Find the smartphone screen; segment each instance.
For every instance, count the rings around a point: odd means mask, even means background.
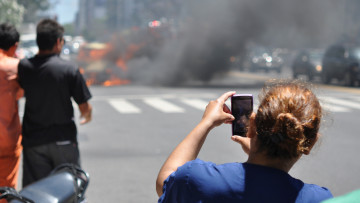
[[[231,110],[232,114],[235,118],[235,119],[232,123],[232,135],[237,135],[245,137],[248,129],[250,116],[253,110],[253,96],[250,94],[236,94],[231,97]]]

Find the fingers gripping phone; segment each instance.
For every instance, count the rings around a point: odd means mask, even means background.
[[[235,118],[235,119],[232,123],[232,135],[237,135],[245,137],[249,126],[249,119],[251,114],[253,110],[253,95],[251,94],[236,94],[231,97],[231,110],[232,114]]]

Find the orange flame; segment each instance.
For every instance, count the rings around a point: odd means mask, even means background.
[[[129,84],[130,82],[129,80],[117,78],[113,77],[115,78],[111,78],[103,83],[102,85],[105,86],[122,85]]]
[[[86,64],[94,64],[94,61],[100,60],[109,62],[115,64],[117,68],[121,69],[121,73],[128,71],[127,62],[132,59],[135,55],[146,43],[133,43],[129,44],[120,37],[115,37],[112,41],[106,44],[96,43],[92,43],[80,50],[78,56],[78,60]],[[91,70],[87,73],[88,69],[82,69],[81,72],[87,74],[87,79],[86,82],[88,86],[96,84],[100,84],[104,86],[121,85],[129,84],[131,80],[125,79],[121,79],[116,73],[120,72],[107,67],[103,67],[100,72],[91,72]],[[106,82],[98,81],[100,80],[98,76],[103,76],[104,72],[107,78]]]
[[[126,63],[122,58],[118,58],[118,60],[116,62],[117,67],[121,68],[123,71],[127,71],[128,69],[128,67]]]
[[[92,86],[90,85],[96,84],[97,80],[96,79],[96,74],[95,73],[91,73],[90,75],[86,80],[87,87],[88,86]]]

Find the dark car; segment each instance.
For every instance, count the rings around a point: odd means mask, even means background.
[[[360,58],[360,47],[347,47],[343,45],[336,44],[329,47],[326,51],[323,58],[322,62],[323,70],[321,74],[322,80],[325,84],[331,83],[332,79],[336,79],[340,82],[347,86],[355,86],[359,84],[360,78],[359,60]]]
[[[273,50],[266,48],[258,47],[252,50],[251,50],[248,56],[250,66],[249,68],[251,72],[263,71],[267,72],[274,71],[278,73],[281,73],[284,62],[282,58],[275,52]]]
[[[322,50],[314,49],[310,49],[312,50],[304,50],[298,53],[295,58],[292,65],[293,78],[298,78],[298,76],[302,75],[306,76],[309,80],[314,80],[315,77],[319,77],[321,76],[322,68],[322,62],[323,54],[324,54]]]

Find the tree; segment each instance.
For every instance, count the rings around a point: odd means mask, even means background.
[[[24,17],[24,22],[27,23],[31,23],[36,22],[37,18],[38,11],[44,11],[48,9],[49,9],[52,4],[56,4],[58,2],[53,0],[51,4],[49,1],[50,0],[17,0],[17,2],[25,8]]]
[[[11,23],[15,25],[17,25],[21,24],[23,20],[24,8],[22,5],[18,4],[16,0],[0,0],[0,21],[1,23],[6,22]]]

